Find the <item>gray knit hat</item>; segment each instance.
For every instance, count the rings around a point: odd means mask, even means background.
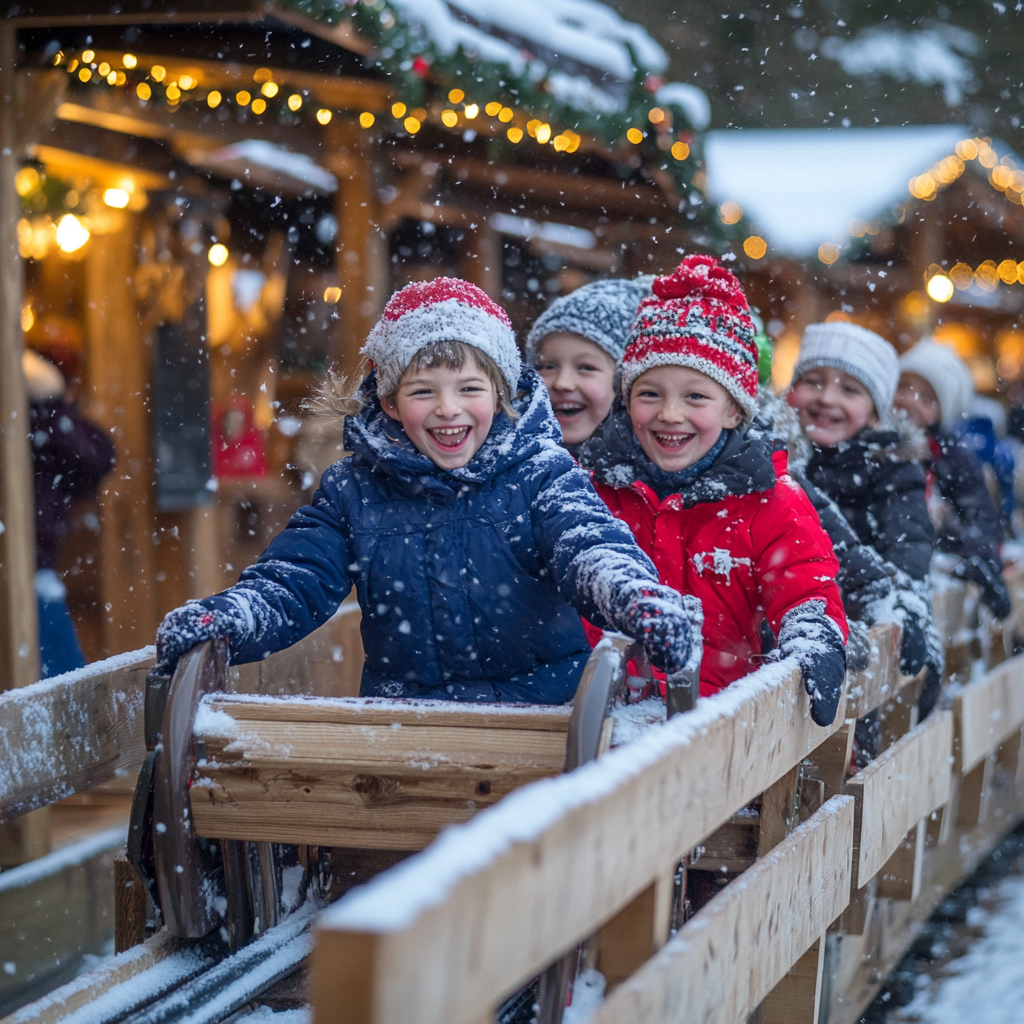
[[[793,379],[795,383],[806,372],[817,367],[829,367],[848,373],[859,381],[869,392],[873,400],[880,428],[892,427],[891,408],[900,373],[897,353],[890,343],[870,330],[846,321],[836,321],[809,325],[804,331]]]
[[[900,371],[917,374],[928,382],[936,394],[940,410],[940,427],[945,432],[952,432],[968,412],[974,396],[974,385],[969,369],[951,347],[937,343],[932,338],[924,338],[898,359]]]
[[[561,332],[576,334],[592,342],[608,354],[619,367],[628,339],[629,329],[641,300],[651,294],[652,276],[646,275],[632,280],[620,279],[605,279],[590,283],[554,301],[536,320],[526,339],[526,361],[531,365],[535,364],[541,343],[548,335]]]

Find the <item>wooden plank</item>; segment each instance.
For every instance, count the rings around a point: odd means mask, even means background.
[[[995,765],[995,753],[991,752],[962,777],[960,784],[956,820],[958,828],[970,830],[985,822],[991,795],[993,773]]]
[[[800,775],[800,765],[796,765],[788,772],[762,793],[758,834],[757,853],[758,857],[763,857],[783,840],[798,819],[799,810],[798,799],[798,786]]]
[[[840,914],[849,897],[853,808],[850,799],[837,796],[746,873],[729,885],[679,931],[675,937],[654,957],[606,999],[587,1024],[619,1024],[699,1021],[703,1024],[734,1024],[755,1009],[822,935],[830,921]]]
[[[878,872],[893,853],[913,825],[949,799],[951,769],[949,760],[952,743],[952,714],[947,711],[935,711],[926,721],[892,746],[846,784],[846,789],[857,801],[854,866],[856,888],[862,887]]]
[[[145,676],[155,663],[152,647],[95,663],[80,671],[0,694],[0,822],[111,780],[138,771],[144,756],[143,713]]]
[[[878,883],[876,895],[880,898],[911,901],[918,898],[921,888],[926,832],[926,819],[922,818],[908,832],[906,836],[878,873]]]
[[[122,953],[144,941],[147,915],[148,899],[144,881],[136,866],[124,854],[114,857],[114,948],[116,953]]]
[[[965,775],[999,745],[1024,726],[1024,655],[1020,655],[998,666],[980,679],[965,686],[954,696],[953,705],[956,718],[955,770]]]
[[[825,936],[821,935],[768,995],[764,1002],[764,1024],[818,1024],[825,953]]]
[[[860,718],[881,705],[895,693],[899,678],[900,626],[893,624],[882,624],[873,627],[868,631],[872,647],[871,663],[867,669],[852,676],[848,689],[846,712],[846,718]]]
[[[575,772],[529,786],[449,834],[391,876],[346,897],[322,917],[313,962],[313,988],[317,1022],[460,1024],[474,1019],[611,918],[677,859],[842,726],[842,719],[824,729],[809,718],[808,699],[795,666],[785,663],[766,667],[628,745]],[[715,786],[695,786],[696,778],[715,779]],[[807,937],[807,947],[827,922]]]
[[[965,607],[966,589],[964,584],[945,577],[941,589],[933,589],[932,600],[934,619],[943,648],[949,648],[961,642],[960,635],[966,627]]]
[[[668,908],[658,898],[658,883],[653,883],[601,928],[596,938],[596,966],[606,979],[606,992],[610,993],[645,963],[665,942],[664,932],[668,929]],[[658,920],[659,912],[664,912],[664,923]]]

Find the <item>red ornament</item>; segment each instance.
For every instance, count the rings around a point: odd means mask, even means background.
[[[430,70],[430,64],[423,56],[418,56],[413,60],[412,70],[419,78],[425,78]]]

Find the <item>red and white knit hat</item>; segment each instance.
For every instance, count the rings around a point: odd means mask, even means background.
[[[459,341],[478,349],[494,360],[508,383],[512,394],[516,392],[521,371],[521,357],[507,312],[477,286],[461,279],[440,277],[432,281],[411,283],[391,296],[378,322],[370,333],[362,353],[378,366],[378,377],[382,382],[396,384],[419,350],[439,342]]]
[[[632,385],[641,374],[656,366],[673,365],[688,367],[703,373],[723,386],[746,413],[752,416],[757,409],[758,375],[755,330],[747,302],[737,278],[710,256],[693,255],[685,258],[672,274],[654,279],[652,295],[641,302],[631,327],[629,341],[622,362],[622,395],[628,403]]]

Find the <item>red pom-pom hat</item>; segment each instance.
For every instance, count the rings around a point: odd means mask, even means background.
[[[514,395],[521,375],[521,358],[511,323],[505,310],[474,284],[460,279],[441,277],[432,281],[411,283],[392,295],[362,350],[363,354],[377,365],[379,378],[397,381],[420,350],[438,342],[460,341],[484,352],[496,362]]]
[[[632,385],[641,374],[656,366],[677,365],[695,369],[722,385],[750,417],[756,412],[758,389],[757,351],[754,340],[755,330],[747,301],[737,278],[712,257],[703,255],[685,257],[673,274],[655,279],[652,295],[641,302],[630,330],[630,339],[623,358],[621,379],[623,397],[628,402]]]

